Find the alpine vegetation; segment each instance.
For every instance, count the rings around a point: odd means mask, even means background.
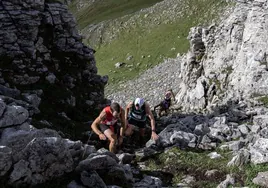
[[[101,8],[106,0],[94,1],[71,1],[49,0],[34,1],[2,0],[0,4],[0,98],[0,183],[4,188],[15,187],[150,187],[265,187],[267,183],[267,149],[268,144],[267,133],[268,106],[267,73],[268,0],[219,1],[207,0],[200,1],[172,0],[156,1],[151,0],[148,4],[137,1],[133,4],[120,0],[119,10],[126,9],[126,14],[119,14],[110,2],[111,17],[105,8]],[[104,11],[98,18],[87,21],[81,13],[77,20],[82,22],[79,27],[85,38],[81,36],[74,17],[68,10],[78,8],[82,11],[95,7],[94,11]],[[162,114],[154,111],[153,107],[166,98],[166,92],[171,89],[175,96]],[[142,120],[142,127],[128,120],[128,110],[138,120]],[[176,40],[188,42],[181,48],[177,47]],[[131,125],[133,129],[131,136],[124,133]],[[132,32],[140,34],[145,47]],[[138,65],[137,57],[147,60]],[[210,7],[213,11],[206,11],[203,6]],[[114,70],[109,63],[105,69],[105,62],[109,60]],[[98,127],[93,133],[91,125]],[[112,130],[116,124],[120,131]],[[99,123],[106,129],[98,129]],[[157,42],[162,50],[155,47]],[[109,151],[109,144],[114,147]],[[171,34],[164,33],[165,29]],[[105,87],[109,81],[109,88]]]

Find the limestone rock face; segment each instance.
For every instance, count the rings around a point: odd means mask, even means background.
[[[20,153],[20,160],[14,164],[14,169],[11,173],[10,178],[10,184],[19,184],[26,183],[35,185],[44,182],[49,179],[61,176],[65,173],[73,171],[73,161],[72,156],[69,151],[65,144],[66,140],[60,138],[54,137],[48,138],[41,138],[33,139]]]
[[[196,109],[214,105],[215,103],[231,99],[248,99],[253,97],[267,94],[267,80],[268,75],[267,68],[267,28],[268,24],[267,19],[267,1],[246,0],[244,1],[237,1],[235,7],[229,10],[229,15],[217,26],[212,24],[209,28],[193,27],[189,34],[189,38],[191,47],[181,67],[181,74],[183,82],[180,86],[180,91],[176,97],[185,109]]]
[[[76,23],[73,16],[69,13],[66,5],[61,0],[1,0],[0,5],[0,177],[0,184],[5,186],[9,185],[13,187],[30,186],[44,183],[72,172],[83,156],[89,155],[95,150],[94,146],[84,146],[81,141],[72,141],[61,136],[68,136],[64,133],[72,133],[76,137],[80,123],[90,120],[106,103],[104,96],[104,87],[108,79],[97,75],[96,63],[94,57],[94,50],[84,45],[76,27]],[[36,129],[41,127],[44,129]]]
[[[26,2],[17,0],[2,0],[0,4],[0,67],[0,94],[24,101],[27,110],[31,110],[29,115],[34,117],[32,118],[38,121],[42,119],[34,115],[41,112],[43,118],[50,122],[55,123],[57,120],[57,125],[68,126],[65,120],[86,121],[95,113],[102,108],[102,104],[106,102],[104,99],[104,87],[107,82],[107,78],[97,75],[96,63],[94,57],[94,50],[84,45],[76,27],[76,23],[73,16],[68,11],[67,6],[59,1],[37,0],[39,1],[30,0]],[[21,111],[12,107],[3,115],[12,117]],[[1,125],[16,123],[11,121],[5,122],[1,121]],[[24,121],[23,117],[17,117],[18,124]],[[28,113],[20,116],[28,117]],[[66,113],[66,117],[61,116]]]

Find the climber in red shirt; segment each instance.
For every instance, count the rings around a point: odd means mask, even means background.
[[[100,140],[105,140],[107,139],[107,137],[110,142],[109,147],[109,151],[113,152],[114,154],[116,151],[116,144],[118,140],[119,147],[122,144],[123,140],[124,133],[126,128],[125,113],[124,109],[122,109],[118,103],[114,102],[109,106],[105,107],[99,115],[94,121],[91,126],[92,130],[99,136]],[[120,133],[118,139],[117,136],[117,131],[120,127]],[[119,120],[121,124],[121,128],[118,124]]]

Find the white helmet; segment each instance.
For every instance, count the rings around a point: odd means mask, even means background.
[[[143,98],[136,98],[134,104],[136,106],[142,107],[143,106],[145,102]]]

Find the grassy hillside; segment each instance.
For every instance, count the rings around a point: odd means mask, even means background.
[[[70,8],[71,10],[74,14],[78,22],[81,29],[85,27],[90,24],[93,24],[98,23],[105,20],[111,19],[115,19],[122,16],[133,13],[143,8],[149,7],[158,2],[163,1],[161,0],[99,0],[93,3],[88,3],[88,0],[76,0],[71,3]]]
[[[74,7],[78,5],[76,1],[71,5],[71,9],[75,14],[81,29],[84,28],[89,24],[97,23],[101,21],[104,26],[102,31],[103,35],[101,37],[110,39],[97,45],[91,45],[90,38],[84,41],[87,44],[92,46],[97,51],[95,55],[99,74],[109,76],[109,83],[108,87],[114,87],[118,84],[133,78],[143,71],[160,63],[166,58],[174,58],[179,53],[185,53],[189,48],[189,43],[187,39],[190,28],[197,25],[207,25],[211,23],[213,19],[217,18],[223,9],[228,4],[223,0],[197,0],[193,1],[183,0],[174,0],[170,4],[164,4],[169,1],[162,2],[163,5],[150,8],[150,11],[137,11],[140,9],[154,4],[160,0],[116,0],[112,1],[102,0],[89,6],[85,6],[77,13]],[[116,62],[123,62],[126,64],[121,68],[115,68]],[[86,35],[87,29],[84,29],[82,34]],[[130,61],[126,58],[130,56],[134,56]],[[116,18],[116,20],[107,21],[107,19],[113,19]],[[97,34],[92,32],[90,35]],[[120,17],[126,14],[128,16]]]

